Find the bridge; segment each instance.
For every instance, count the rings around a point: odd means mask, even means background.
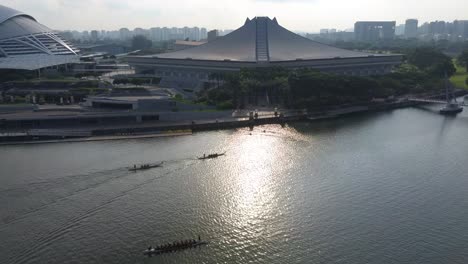
[[[447,101],[443,100],[432,99],[418,98],[408,98],[408,101],[414,102],[427,103],[443,104],[447,104]],[[457,104],[461,106],[468,106],[468,104],[464,102],[461,102]]]

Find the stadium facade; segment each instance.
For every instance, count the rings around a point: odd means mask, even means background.
[[[45,26],[39,23],[31,16],[0,4],[0,69],[34,70],[76,62],[80,61],[77,55],[79,51],[57,33]]]
[[[130,65],[134,67],[137,73],[154,76],[162,78],[161,85],[185,87],[189,86],[196,87],[200,82],[209,81],[210,73],[221,72],[238,71],[242,68],[281,67],[290,69],[309,68],[331,73],[361,76],[385,74],[390,72],[394,66],[400,64],[402,60],[402,55],[394,55],[372,54],[341,49],[313,41],[296,34],[280,26],[277,20],[266,17],[257,17],[247,20],[242,27],[225,36],[197,47],[175,52],[143,56],[131,56],[126,59]]]

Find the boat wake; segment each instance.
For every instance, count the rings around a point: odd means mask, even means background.
[[[22,251],[15,257],[11,259],[11,263],[30,263],[36,256],[41,255],[42,252],[48,249],[59,240],[80,226],[81,223],[90,218],[97,215],[111,204],[153,182],[169,175],[186,167],[182,167],[171,171],[167,171],[157,177],[153,177],[144,181],[138,183],[129,188],[118,193],[118,194],[94,207],[89,209],[78,215],[67,220],[66,223],[47,233],[47,234],[40,237],[34,242],[35,246]],[[33,212],[29,212],[21,217],[9,222],[8,224],[13,224],[14,222],[27,217],[32,214],[40,211],[52,206],[52,202],[39,208]],[[63,198],[53,203],[66,202],[67,198]],[[132,175],[127,170],[126,176]]]

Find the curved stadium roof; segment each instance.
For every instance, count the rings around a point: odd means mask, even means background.
[[[200,46],[175,52],[155,55],[157,58],[168,59],[184,59],[221,61],[225,60],[249,62],[273,62],[303,60],[312,60],[342,58],[352,58],[367,57],[371,54],[347,50],[337,48],[313,41],[292,32],[279,25],[276,19],[271,19],[267,17],[257,17],[251,20],[248,18],[242,27],[227,35],[216,40]]]
[[[39,23],[31,16],[14,9],[0,5],[0,69],[22,69],[31,70],[68,63],[76,60],[78,51],[68,42],[52,30],[45,26]]]
[[[25,16],[35,21],[36,20],[32,17],[26,14],[14,9],[4,6],[2,6],[0,5],[1,6],[0,11],[0,24],[11,18],[18,16]]]

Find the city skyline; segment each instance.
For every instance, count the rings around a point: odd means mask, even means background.
[[[322,28],[335,28],[342,30],[351,28],[355,21],[378,20],[397,21],[397,24],[403,24],[407,18],[417,18],[421,24],[428,21],[441,20],[449,21],[466,19],[464,12],[468,7],[468,2],[460,0],[434,1],[425,1],[424,5],[401,0],[392,1],[384,0],[364,0],[348,1],[334,0],[330,1],[316,0],[311,1],[299,0],[241,0],[234,3],[230,1],[214,1],[203,0],[197,1],[185,0],[169,3],[157,0],[152,1],[146,0],[131,1],[121,0],[83,0],[78,2],[69,0],[38,0],[33,2],[25,0],[2,0],[0,3],[32,15],[42,24],[54,25],[56,30],[117,30],[121,28],[182,27],[187,26],[191,27],[196,26],[211,29],[227,29],[240,27],[239,22],[248,17],[263,16],[276,17],[283,24],[294,31],[317,32]]]

